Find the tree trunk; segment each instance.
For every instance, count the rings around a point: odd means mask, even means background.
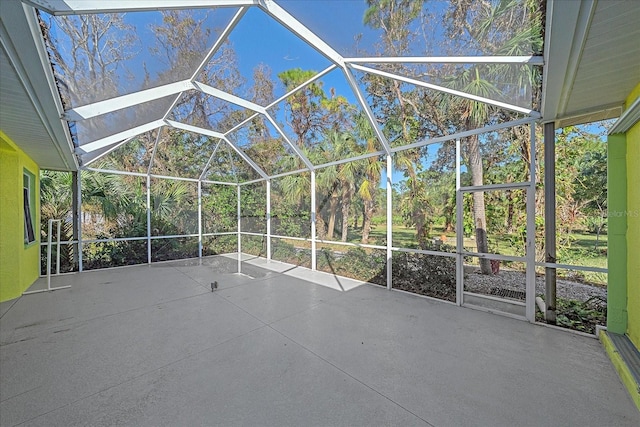
[[[317,236],[320,240],[324,240],[326,236],[326,225],[324,220],[319,209],[317,209],[316,212],[316,234]]]
[[[343,189],[342,196],[342,224],[341,241],[346,243],[348,236],[348,221],[351,203],[353,193],[354,189],[351,183],[345,180],[342,185]]]
[[[416,236],[418,244],[421,249],[425,250],[429,249],[428,245],[429,231],[427,225],[425,215],[419,211],[414,213],[414,221],[416,229]]]
[[[375,204],[373,200],[364,200],[363,215],[364,215],[363,222],[362,238],[361,243],[364,244],[369,244],[369,236],[371,228],[371,221],[373,214],[375,210]]]
[[[514,232],[514,226],[513,222],[514,212],[514,206],[513,195],[511,190],[507,190],[507,203],[508,201],[507,210],[507,216],[505,225],[506,233],[510,234]]]
[[[486,228],[486,220],[484,192],[477,191],[473,193],[473,215],[475,227],[476,246],[479,253],[488,253],[488,240]],[[475,135],[469,138],[469,167],[471,174],[472,186],[479,186],[483,185],[483,169],[478,136]],[[489,259],[479,258],[480,266],[482,274],[492,275],[491,263]]]
[[[331,195],[329,202],[329,215],[327,235],[327,239],[332,239],[334,234],[336,217],[337,209],[339,200],[337,192],[334,186],[334,190]]]
[[[444,232],[451,232],[454,230],[453,221],[455,210],[453,206],[447,205],[445,208],[444,212],[445,220]]]

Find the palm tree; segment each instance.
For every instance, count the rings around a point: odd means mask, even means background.
[[[43,170],[40,175],[41,219],[41,240],[43,241],[48,238],[48,221],[51,219],[61,219],[61,232],[59,238],[61,242],[72,240],[73,234],[73,224],[69,220],[71,215],[73,195],[72,188],[72,174],[67,172],[59,172]],[[74,245],[61,245],[60,249],[61,271],[69,271],[73,270],[73,259]],[[46,257],[44,250],[41,256]]]
[[[522,3],[504,0],[494,4],[480,2],[468,4],[462,2],[454,4],[449,16],[452,25],[448,28],[449,36],[474,46],[479,50],[497,55],[520,55],[531,54],[540,50],[542,41],[540,13],[537,2],[532,0]],[[450,86],[471,94],[488,98],[499,99],[504,96],[503,90],[507,90],[516,97],[536,80],[536,71],[503,65],[477,65],[462,70],[460,74],[448,79]],[[500,114],[506,114],[487,104],[460,98],[455,98],[448,104],[451,109],[450,117],[458,116],[462,127],[468,129],[478,128],[488,124]],[[473,213],[477,250],[481,253],[488,252],[487,226],[484,193],[476,190],[473,194]],[[466,156],[473,186],[480,186],[484,184],[482,156],[478,134],[467,138]],[[492,274],[490,260],[480,259],[481,273]],[[509,87],[499,89],[494,82],[500,81],[513,82]],[[468,37],[462,37],[463,33],[468,33]],[[468,23],[468,16],[472,17]]]

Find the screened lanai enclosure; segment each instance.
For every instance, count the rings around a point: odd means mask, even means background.
[[[53,254],[49,274],[223,254],[236,258],[238,273],[247,259],[286,263],[300,269],[317,270],[465,305],[480,307],[535,321],[538,294],[544,293],[545,267],[583,270],[596,275],[607,274],[604,268],[545,263],[542,125],[538,123],[543,76],[543,6],[536,0],[474,2],[454,1],[300,1],[236,0],[76,1],[28,0],[37,10],[34,20],[42,34],[43,57],[50,63],[79,167],[77,174],[47,171],[42,176],[43,219],[62,219],[61,232],[43,230],[43,274],[48,253]]]

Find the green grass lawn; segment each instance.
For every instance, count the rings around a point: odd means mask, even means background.
[[[557,262],[563,264],[607,268],[607,234],[601,234],[596,250],[596,235],[583,231],[576,231],[569,236],[570,246],[559,245]],[[512,256],[522,256],[524,252],[524,244],[518,235],[494,235],[489,238],[491,252]],[[392,228],[393,236],[393,246],[397,247],[412,248],[417,248],[416,234],[414,229],[395,223]],[[558,272],[561,277],[574,280],[578,280],[599,285],[606,285],[607,277],[606,273],[580,272],[571,272],[560,268]],[[371,228],[369,243],[384,246],[386,241],[386,223],[378,223]],[[441,227],[434,226],[431,234],[433,238],[445,235],[447,244],[455,248],[456,242],[455,233],[444,233]],[[361,243],[361,230],[349,229],[348,243]],[[476,244],[475,239],[464,237],[464,247],[469,251],[476,252]],[[327,244],[321,245],[335,251],[347,251],[344,246]],[[293,241],[291,243],[298,247],[310,247],[309,242]],[[477,263],[477,259],[471,258],[471,264]],[[340,240],[339,234],[334,236],[334,240]],[[539,272],[543,272],[543,268],[538,268]],[[510,267],[517,268],[517,264]]]
[[[557,256],[557,263],[581,266],[607,268],[607,235],[601,233],[596,250],[596,235],[583,231],[576,231],[569,236],[571,242],[569,247],[558,247]],[[498,254],[513,256],[522,256],[524,249],[524,243],[515,235],[495,235],[490,237],[490,247]],[[415,230],[400,224],[394,224],[392,229],[393,233],[393,245],[397,247],[416,247]],[[600,285],[606,285],[606,273],[582,272],[574,273],[567,270],[558,270],[561,277],[573,278]],[[386,224],[380,224],[371,231],[371,241],[375,240],[377,244],[382,244],[386,239]],[[443,233],[442,228],[434,227],[431,236],[436,237],[443,235],[447,236],[447,244],[455,246],[456,242],[455,233]],[[475,239],[464,237],[464,247],[470,251],[476,251],[476,244]],[[355,232],[349,235],[351,241],[355,243],[360,242],[360,234]]]

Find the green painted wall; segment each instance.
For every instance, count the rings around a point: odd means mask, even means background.
[[[640,123],[636,123],[626,134],[627,156],[627,262],[627,306],[628,320],[627,333],[637,348],[640,348],[640,170],[638,166],[640,162]],[[636,98],[640,97],[640,84],[638,84],[627,100],[628,107]]]
[[[39,245],[40,239],[39,232],[40,226],[39,167],[0,130],[0,302],[16,298],[39,277]],[[35,176],[35,216],[34,229],[36,241],[26,246],[24,242],[23,178],[24,169]]]
[[[627,327],[627,242],[626,236],[627,228],[627,218],[626,214],[627,206],[626,137],[623,133],[608,136],[608,151],[607,155],[608,167],[608,260],[608,293],[607,316],[607,327],[609,331],[620,334],[625,334]]]
[[[640,164],[640,122],[636,124],[624,134],[610,135],[608,139],[608,245],[608,305],[607,326],[609,331],[621,334],[627,334],[636,347],[640,347],[640,168],[636,165]],[[639,83],[625,100],[628,108],[640,95],[640,85]]]

